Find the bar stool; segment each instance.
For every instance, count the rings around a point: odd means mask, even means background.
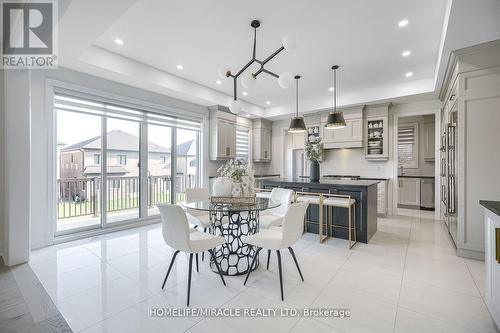
[[[329,194],[324,194],[323,204],[328,207],[329,213],[327,216],[327,226],[330,222],[330,233],[333,234],[333,227],[348,229],[349,237],[349,242],[348,246],[350,250],[357,242],[356,235],[356,220],[355,216],[356,208],[356,200],[349,195]],[[333,208],[343,208],[348,209],[348,228],[342,225],[338,225],[333,224]],[[353,233],[354,237],[351,237]]]
[[[319,193],[300,191],[295,191],[295,202],[306,202],[312,205],[318,205],[319,209],[319,216],[318,220],[319,226],[319,242],[322,243],[329,238],[328,233],[328,224],[327,225],[327,233],[325,236],[323,233],[323,219],[324,197],[324,193]],[[305,218],[304,231],[305,233],[307,230],[307,223],[312,223]]]

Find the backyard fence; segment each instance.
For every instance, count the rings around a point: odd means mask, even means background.
[[[90,215],[99,216],[101,209],[101,178],[96,177],[92,178],[84,178],[62,179],[57,179],[57,191],[58,219]],[[139,208],[140,186],[139,177],[107,177],[107,205],[106,210],[109,212]],[[148,176],[147,184],[148,188],[147,192],[148,194],[147,203],[148,207],[152,207],[159,203],[167,203],[171,202],[171,187],[172,185],[170,176]],[[185,189],[195,187],[196,179],[195,175],[177,175],[175,184],[176,198],[176,202],[185,200]]]

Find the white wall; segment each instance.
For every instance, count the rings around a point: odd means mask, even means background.
[[[5,70],[4,92],[5,102],[3,130],[4,138],[4,191],[5,197],[3,210],[5,221],[4,260],[7,265],[16,265],[29,260],[30,244],[30,198],[31,194],[30,187],[30,108],[30,71],[26,70],[14,69],[16,70]]]
[[[5,219],[4,218],[4,180],[4,163],[5,159],[4,152],[4,105],[5,101],[4,94],[4,70],[0,68],[0,257],[2,257],[4,252],[3,246],[5,237],[4,230]]]
[[[31,244],[33,249],[49,245],[53,242],[54,222],[50,214],[48,207],[53,204],[50,200],[51,195],[49,191],[50,185],[53,180],[49,152],[52,135],[47,129],[50,125],[49,121],[52,110],[50,101],[46,101],[46,85],[48,78],[100,91],[173,108],[208,115],[208,111],[205,107],[121,84],[63,68],[57,70],[43,71],[32,71],[31,94],[32,110],[31,147],[33,163],[30,168],[32,181],[30,191],[33,195],[34,199],[30,208],[31,214]],[[208,134],[203,139],[204,145],[203,149],[204,161],[208,160]],[[208,183],[208,179],[203,180]]]

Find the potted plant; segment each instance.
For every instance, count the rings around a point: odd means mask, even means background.
[[[319,181],[320,177],[320,164],[323,159],[323,144],[319,138],[314,142],[307,141],[305,145],[305,150],[306,158],[311,161],[310,172],[310,181],[315,182]]]

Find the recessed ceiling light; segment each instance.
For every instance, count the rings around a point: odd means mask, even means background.
[[[404,75],[408,78],[413,76],[413,72],[407,72],[407,73]]]
[[[270,101],[266,101],[266,105],[270,105],[272,103]]]
[[[177,64],[177,69],[180,70],[184,69],[183,68],[183,65],[179,64],[178,66]]]
[[[123,40],[119,38],[117,38],[113,41],[118,45],[123,45]]]
[[[217,80],[214,82],[218,85],[220,85],[222,83],[221,80]]]
[[[398,25],[400,27],[404,27],[408,25],[409,21],[406,19],[404,19],[400,21],[399,20]]]
[[[407,51],[402,52],[402,56],[405,57],[409,57],[407,56],[411,55],[411,52],[409,50],[405,50]]]
[[[247,94],[247,92],[245,91],[241,93],[243,94],[242,95],[246,96]]]
[[[251,115],[250,114],[246,114],[246,117],[250,117]]]
[[[334,87],[330,87],[329,86],[328,91],[333,92],[334,91]]]

